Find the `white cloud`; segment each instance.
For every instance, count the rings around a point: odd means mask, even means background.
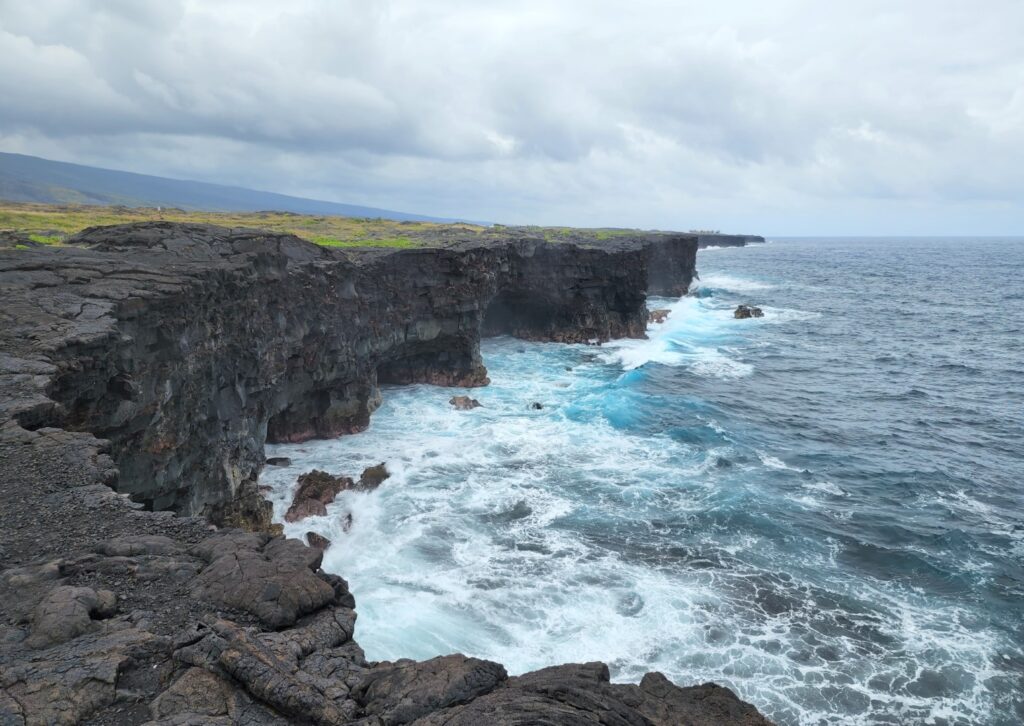
[[[677,1],[541,0],[432,0],[247,2],[0,0],[0,148],[89,163],[431,213],[501,221],[689,228],[694,226],[774,232],[988,232],[1024,230],[1024,58],[1019,39],[1024,13],[1020,0],[989,0],[984,11],[957,0],[871,0],[841,5],[798,0],[683,3]]]

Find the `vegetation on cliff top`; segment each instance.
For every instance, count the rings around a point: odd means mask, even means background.
[[[51,205],[0,201],[0,230],[20,233],[37,243],[59,246],[68,237],[89,227],[152,221],[213,224],[228,227],[240,227],[292,234],[319,245],[329,247],[375,247],[404,248],[438,246],[473,238],[503,237],[513,234],[542,238],[550,242],[570,242],[586,245],[639,234],[635,229],[584,229],[568,227],[507,227],[499,224],[489,227],[465,223],[442,223],[333,216],[301,215],[288,212],[220,212],[190,211],[174,208],[133,208],[118,206],[72,205]]]
[[[413,247],[424,243],[436,232],[443,230],[457,230],[470,233],[485,230],[481,226],[466,224],[444,224],[330,216],[317,216],[278,212],[258,212],[246,213],[187,211],[179,209],[134,208],[85,205],[52,205],[0,202],[0,229],[28,233],[31,240],[44,244],[59,244],[65,238],[89,227],[147,221],[161,221],[214,224],[229,227],[246,227],[293,234],[320,245],[332,247],[374,246],[387,247]]]

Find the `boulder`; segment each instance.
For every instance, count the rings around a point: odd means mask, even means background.
[[[309,546],[310,547],[322,551],[326,551],[332,544],[331,540],[315,532],[310,531],[306,533],[306,540]]]
[[[452,397],[449,402],[454,407],[459,410],[470,410],[482,406],[477,400],[464,395]]]
[[[348,477],[336,476],[320,470],[313,470],[299,476],[297,489],[291,506],[285,515],[285,520],[290,523],[299,521],[309,516],[322,516],[326,514],[326,505],[332,502],[341,491],[354,488],[354,481]]]
[[[31,648],[42,648],[69,641],[94,629],[95,625],[94,621],[112,616],[117,609],[117,595],[109,590],[95,590],[85,587],[60,586],[53,589],[39,604],[33,614],[31,635],[25,643]]]
[[[764,316],[763,312],[759,307],[740,304],[734,312],[734,317],[737,319],[759,318]]]
[[[192,597],[224,607],[248,611],[267,627],[277,629],[293,625],[298,618],[338,601],[339,596],[332,584],[330,577],[318,574],[322,552],[306,547],[301,541],[279,537],[268,540],[233,536],[229,534],[212,537],[193,548],[193,553],[209,562],[192,584]]]
[[[384,481],[390,477],[390,472],[388,471],[384,462],[364,469],[355,488],[362,491],[368,491],[376,489]]]
[[[500,664],[456,654],[419,662],[408,660],[381,663],[366,672],[352,690],[351,695],[360,704],[367,715],[376,715],[386,724],[407,724],[441,709],[468,702],[492,691],[507,679],[507,673]]]
[[[270,466],[278,466],[283,467],[291,465],[291,459],[288,457],[270,457],[266,459],[266,464]]]

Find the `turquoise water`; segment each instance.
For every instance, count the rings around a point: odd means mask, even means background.
[[[514,673],[566,661],[606,660],[616,681],[631,681],[654,669],[683,684],[712,680],[728,685],[782,724],[1016,724],[1024,720],[1024,302],[1024,240],[865,240],[775,240],[764,246],[701,251],[699,289],[681,300],[651,300],[650,307],[672,307],[668,322],[650,327],[649,339],[595,347],[528,343],[506,338],[485,341],[483,351],[493,384],[473,392],[421,386],[389,387],[368,431],[339,440],[271,448],[294,460],[291,468],[266,470],[280,518],[298,473],[314,467],[356,476],[364,467],[385,460],[393,475],[376,493],[343,493],[327,516],[285,527],[291,536],[315,529],[335,541],[323,565],[349,579],[359,607],[358,639],[372,659],[421,658],[457,651],[502,662]],[[735,321],[730,312],[739,302],[761,305],[764,319]],[[465,392],[484,404],[471,412],[454,411],[446,401]]]

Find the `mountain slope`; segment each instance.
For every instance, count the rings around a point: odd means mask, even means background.
[[[255,211],[272,210],[305,214],[379,218],[400,220],[452,222],[457,220],[438,218],[383,209],[301,198],[274,193],[193,181],[173,179],[53,161],[31,156],[0,152],[0,198],[12,201],[66,204],[121,205],[133,207],[169,206],[192,210],[223,211]]]

